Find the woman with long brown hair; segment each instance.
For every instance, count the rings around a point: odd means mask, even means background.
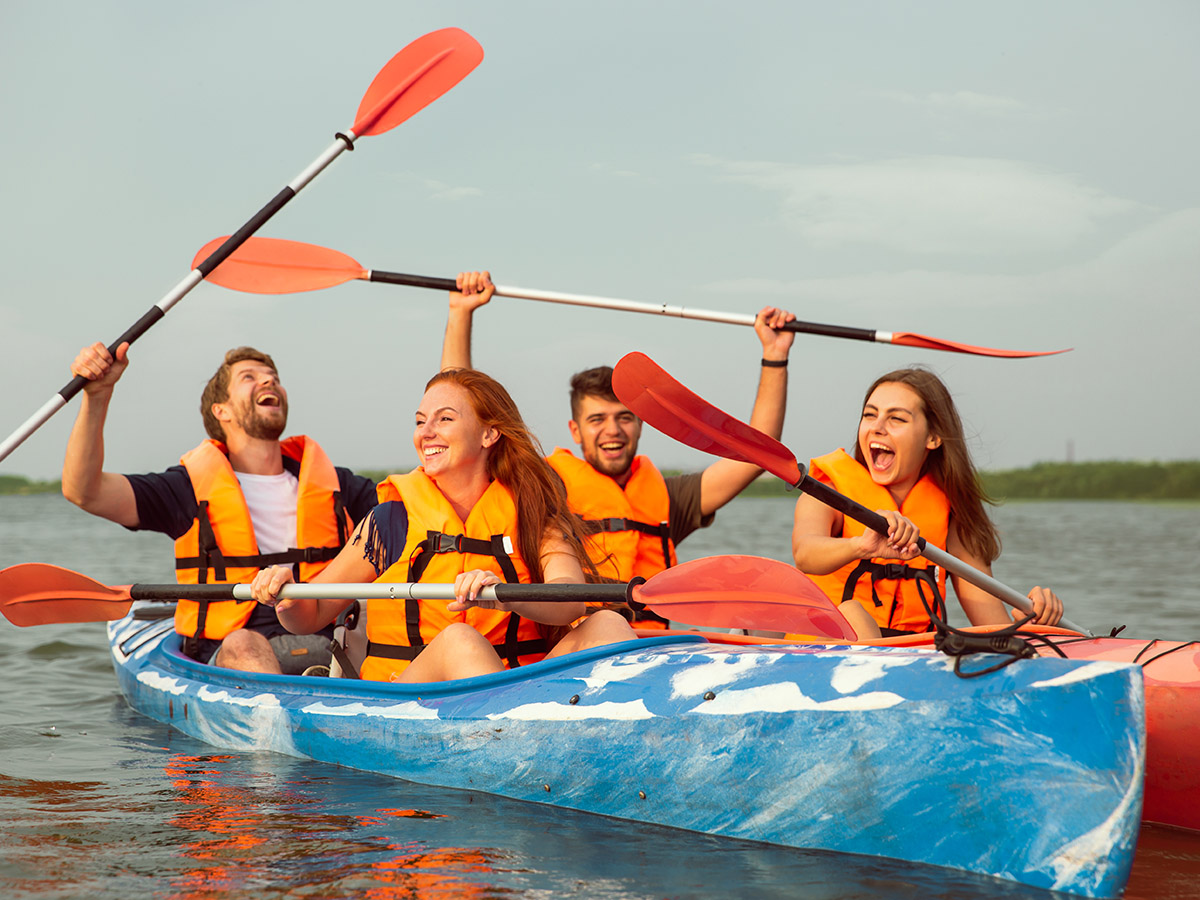
[[[455,585],[456,600],[372,603],[367,618],[368,655],[360,670],[363,678],[409,682],[440,681],[490,673],[511,665],[637,637],[620,614],[603,609],[571,628],[585,612],[583,603],[485,601],[478,596],[481,588],[504,581],[528,583],[583,583],[587,561],[580,521],[570,513],[563,484],[546,462],[507,391],[491,377],[470,369],[447,369],[430,379],[415,416],[414,445],[422,464],[409,474],[391,476],[379,485],[380,503],[315,582],[451,582]],[[253,584],[254,599],[274,606],[282,624],[296,633],[310,633],[332,622],[350,603],[333,600],[276,600],[280,587],[293,579],[288,567],[261,570]]]
[[[965,442],[961,420],[946,385],[928,369],[908,367],[878,377],[865,394],[853,458],[842,449],[812,460],[809,474],[884,515],[890,526],[886,538],[806,495],[799,497],[795,512],[792,543],[796,565],[815,580],[836,603],[858,601],[886,634],[929,631],[932,612],[944,618],[945,575],[921,556],[915,542],[920,536],[987,574],[1001,550],[999,535],[984,506],[989,500],[981,486]],[[951,577],[955,592],[969,620],[976,625],[1012,623],[1002,601],[957,577]],[[1055,624],[1062,616],[1062,603],[1052,591],[1036,586],[1029,594],[1039,624]]]

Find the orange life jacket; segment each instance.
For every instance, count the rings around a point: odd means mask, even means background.
[[[598,471],[589,463],[576,457],[568,450],[558,448],[546,459],[564,481],[571,509],[583,519],[587,531],[593,536],[589,542],[589,553],[601,576],[619,581],[627,581],[636,576],[648,578],[677,563],[674,546],[669,537],[669,498],[664,478],[646,456],[636,456],[632,462],[630,478],[623,488],[613,478]]]
[[[208,439],[182,457],[199,506],[193,526],[175,542],[176,581],[184,584],[249,582],[262,567],[278,564],[298,565],[298,580],[306,581],[323,569],[345,543],[354,525],[343,506],[337,472],[323,450],[312,440],[300,434],[280,442],[283,455],[300,462],[296,527],[298,548],[274,554],[259,554],[252,521],[241,488],[222,443]],[[253,602],[179,600],[175,616],[176,631],[186,636],[219,640],[245,625],[255,608]]]
[[[922,556],[906,561],[883,558],[855,561],[830,574],[810,576],[836,604],[855,597],[882,628],[911,632],[923,632],[931,629],[932,623],[921,597],[944,616],[944,603],[946,574]],[[809,474],[872,510],[883,509],[898,510],[895,502],[887,488],[874,482],[867,469],[841,449],[811,461]],[[932,544],[944,548],[948,532],[950,509],[945,493],[926,474],[914,485],[898,511],[918,526],[922,538]],[[865,532],[865,526],[844,515],[841,537],[857,537]]]
[[[459,573],[479,568],[494,572],[510,583],[531,583],[530,573],[516,546],[517,514],[514,498],[507,489],[494,480],[463,522],[437,486],[420,467],[406,475],[391,475],[377,486],[378,502],[403,501],[409,522],[404,552],[376,581],[451,583]],[[408,665],[436,635],[452,623],[469,623],[494,645],[508,667],[539,660],[550,648],[536,623],[509,612],[477,608],[453,613],[447,609],[448,601],[420,601],[408,599],[402,604],[373,602],[367,620],[367,655],[359,671],[363,679],[385,681]]]
[[[588,534],[587,551],[600,576],[624,583],[638,576],[648,579],[677,563],[674,545],[669,536],[669,498],[664,478],[647,457],[637,455],[632,462],[630,478],[624,487],[566,449],[556,448],[547,460],[564,481],[571,510],[580,516]],[[641,627],[666,627],[668,621],[648,611],[635,614],[635,624]]]

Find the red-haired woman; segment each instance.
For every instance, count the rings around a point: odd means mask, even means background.
[[[1000,552],[1000,539],[983,505],[987,501],[965,443],[961,421],[948,389],[936,375],[922,368],[907,368],[882,375],[866,391],[853,458],[842,450],[812,460],[809,474],[886,517],[891,528],[884,537],[806,495],[799,497],[795,511],[792,541],[795,564],[824,589],[835,603],[858,600],[885,634],[928,631],[932,626],[926,603],[943,617],[946,575],[920,556],[915,540],[920,536],[987,574]],[[954,590],[970,622],[977,625],[1011,623],[1003,602],[977,587],[952,575]],[[1062,617],[1062,603],[1052,591],[1036,586],[1029,594],[1039,624],[1054,625]]]
[[[570,513],[562,483],[546,462],[507,391],[491,377],[470,369],[448,369],[430,379],[415,417],[414,445],[422,465],[407,475],[392,475],[378,487],[381,503],[361,525],[343,550],[314,582],[454,582],[456,600],[371,604],[367,618],[368,655],[360,670],[363,678],[409,682],[441,681],[491,673],[510,665],[637,637],[620,614],[602,609],[572,629],[570,625],[585,613],[583,603],[484,601],[477,596],[483,587],[504,581],[530,583],[579,583],[585,581],[584,566],[589,566],[578,519]],[[252,584],[255,599],[274,606],[283,625],[296,633],[312,633],[333,621],[350,602],[333,600],[276,600],[279,589],[293,578],[288,567],[262,569]]]

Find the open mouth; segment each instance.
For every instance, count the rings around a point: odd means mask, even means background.
[[[426,459],[428,459],[445,452],[448,448],[440,446],[436,447],[429,447],[423,448],[423,453]]]
[[[266,392],[257,397],[255,401],[256,405],[260,407],[264,407],[277,408],[281,407],[281,399],[277,394]]]
[[[871,466],[874,470],[882,472],[889,470],[892,466],[895,460],[895,451],[891,448],[877,442],[870,442],[869,449]]]
[[[622,442],[605,442],[598,445],[603,452],[612,454],[619,453],[625,448],[625,444]]]

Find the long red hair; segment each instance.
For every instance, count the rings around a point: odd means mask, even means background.
[[[528,567],[533,581],[540,582],[544,580],[540,551],[547,535],[560,535],[572,548],[585,571],[595,577],[595,569],[584,549],[582,523],[570,510],[564,485],[561,479],[545,460],[541,445],[526,426],[515,403],[505,388],[490,376],[473,369],[450,368],[440,372],[427,381],[426,390],[439,383],[448,382],[463,388],[468,394],[474,411],[482,424],[496,429],[501,437],[489,448],[487,460],[488,475],[509,490],[513,496],[517,510],[517,541],[520,554]]]
[[[990,564],[999,556],[1001,548],[1000,537],[984,506],[995,502],[984,491],[967,448],[961,419],[947,386],[932,372],[919,366],[892,371],[877,378],[866,391],[863,403],[864,408],[875,389],[884,383],[900,383],[912,389],[920,400],[930,433],[941,439],[940,446],[927,452],[920,474],[928,474],[947,496],[954,524],[968,551]],[[855,436],[855,457],[861,465],[868,465]]]

